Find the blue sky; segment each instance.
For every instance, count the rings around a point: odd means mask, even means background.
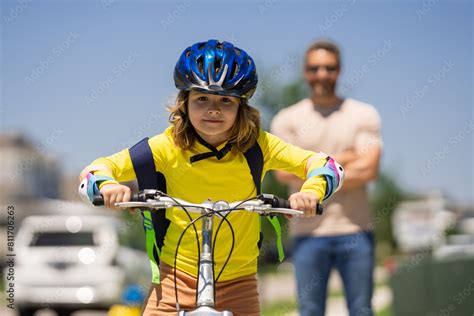
[[[394,175],[404,189],[420,192],[439,188],[460,203],[473,203],[473,60],[473,6],[471,1],[278,1],[205,1],[198,4],[190,0],[176,1],[71,1],[3,0],[1,8],[1,78],[2,98],[0,111],[2,132],[24,132],[58,158],[66,173],[75,173],[96,157],[110,154],[143,138],[159,133],[167,126],[165,106],[171,102],[175,91],[172,76],[173,67],[182,50],[193,42],[216,38],[233,42],[253,56],[261,73],[273,74],[262,85],[283,84],[299,78],[303,52],[312,41],[321,37],[330,38],[340,43],[343,51],[343,71],[339,86],[340,94],[373,104],[379,111],[383,122],[384,152],[382,167]]]

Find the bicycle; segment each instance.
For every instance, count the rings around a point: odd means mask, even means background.
[[[199,204],[189,202],[169,196],[160,191],[147,189],[132,195],[130,202],[115,203],[115,206],[123,209],[138,208],[142,211],[147,210],[161,210],[173,207],[179,207],[188,212],[199,213],[199,217],[192,219],[189,213],[190,222],[180,236],[175,252],[174,279],[177,311],[179,316],[232,316],[232,311],[215,311],[215,283],[224,269],[232,254],[234,243],[234,238],[232,226],[226,218],[231,212],[242,211],[254,212],[264,216],[273,216],[277,214],[294,215],[303,215],[302,211],[291,209],[289,201],[270,194],[262,194],[257,197],[231,203],[224,201],[215,201],[207,200]],[[198,276],[196,309],[191,311],[184,311],[180,310],[178,298],[176,278],[176,259],[180,243],[185,232],[199,219],[203,219],[202,228],[202,253],[198,244],[199,259],[198,268]],[[232,245],[228,256],[217,278],[214,279],[213,249],[215,244],[212,239],[213,229],[213,215],[219,216],[223,219],[218,225],[215,237],[217,240],[217,235],[222,223],[226,221],[232,232]],[[97,206],[103,205],[103,196],[95,196],[93,204]],[[317,204],[316,214],[322,214],[323,210],[322,205]]]

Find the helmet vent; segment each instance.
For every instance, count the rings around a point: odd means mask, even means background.
[[[237,63],[233,63],[231,73],[231,78],[233,78],[237,75],[239,71],[239,67]]]
[[[196,61],[197,63],[198,68],[200,72],[204,72],[204,58],[202,55],[198,57]]]
[[[221,60],[215,59],[214,62],[214,68],[216,73],[218,73],[222,65]]]

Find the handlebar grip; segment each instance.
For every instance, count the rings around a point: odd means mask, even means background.
[[[103,206],[104,204],[104,200],[102,195],[96,195],[98,196],[94,196],[92,203],[93,205],[98,206]]]
[[[289,200],[278,197],[275,197],[274,204],[273,206],[280,208],[291,208]]]
[[[323,213],[323,205],[320,203],[318,203],[316,207],[316,214],[318,215],[322,215]]]
[[[275,196],[273,199],[272,204],[273,207],[290,208],[291,208],[290,203],[290,201],[283,199],[279,197]],[[320,203],[319,202],[316,206],[316,215],[322,215],[324,210],[323,205]]]
[[[103,206],[104,204],[104,199],[102,195],[96,195],[93,200],[92,203],[94,206]],[[145,199],[140,198],[139,194],[137,193],[133,193],[135,194],[132,194],[130,201],[142,201]]]
[[[274,197],[272,203],[271,203],[273,207],[282,208],[292,208],[290,207],[290,203],[288,200],[275,196]],[[316,214],[318,215],[322,215],[323,213],[323,205],[320,203],[318,203],[316,207]]]

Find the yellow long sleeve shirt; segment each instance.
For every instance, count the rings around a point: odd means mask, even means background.
[[[233,149],[220,160],[214,157],[190,163],[190,157],[210,150],[197,141],[191,150],[184,151],[174,145],[171,126],[165,132],[149,139],[149,144],[152,150],[156,170],[164,175],[166,180],[167,194],[194,203],[200,203],[208,199],[232,202],[256,196],[256,190],[250,170],[243,153]],[[235,212],[226,217],[232,225],[235,236],[235,243],[232,256],[220,278],[220,282],[256,273],[259,250],[257,244],[259,240],[260,222],[258,214],[247,212]],[[264,159],[262,178],[268,170],[282,170],[290,172],[304,179],[307,173],[307,162],[310,157],[317,155],[318,159],[310,165],[315,168],[324,166],[327,156],[303,149],[286,143],[270,133],[261,131],[258,140]],[[161,252],[160,260],[173,267],[175,251],[180,235],[189,223],[189,218],[182,209],[175,208],[166,210],[166,216],[170,221]],[[102,176],[106,174],[120,182],[130,181],[136,178],[128,148],[115,154],[95,160],[91,165],[100,164],[106,165],[113,173],[108,174],[101,171]],[[198,256],[194,230],[192,228],[187,230],[180,245],[177,260],[177,268],[196,277]],[[215,271],[220,271],[230,251],[232,234],[228,225],[223,222],[215,246]],[[326,188],[326,180],[321,176],[318,181],[313,180],[303,191],[314,192],[322,201]],[[200,239],[201,220],[196,223]],[[216,228],[220,220],[215,216],[214,224]],[[199,214],[190,214],[194,219]],[[226,145],[222,144],[218,150]]]

